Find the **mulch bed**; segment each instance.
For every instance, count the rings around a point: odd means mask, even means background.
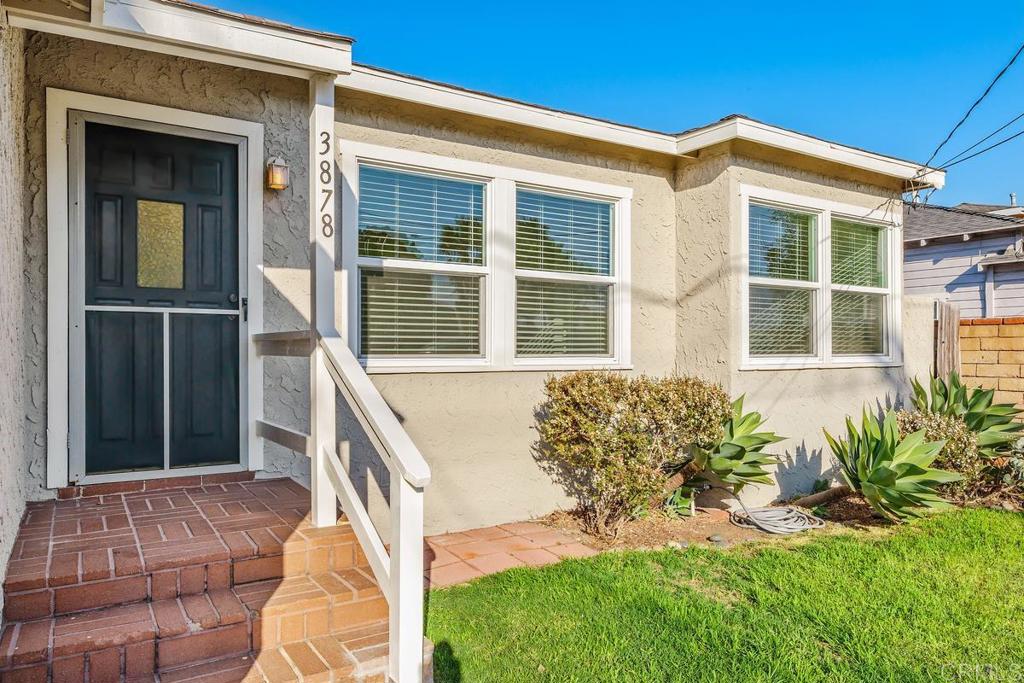
[[[695,517],[672,517],[659,513],[651,513],[641,518],[624,523],[617,537],[613,539],[592,535],[583,530],[579,513],[572,511],[557,511],[537,521],[547,526],[572,535],[584,543],[598,550],[623,549],[657,549],[673,544],[689,545],[694,544],[714,545],[720,547],[741,543],[763,541],[781,538],[756,530],[740,528],[730,523],[728,510],[713,508],[698,508]],[[878,516],[861,496],[849,496],[818,508],[815,512],[826,521],[826,530],[875,528],[892,526],[890,522]]]

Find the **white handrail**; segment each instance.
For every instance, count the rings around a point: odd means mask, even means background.
[[[345,395],[357,417],[375,440],[380,444],[402,478],[414,487],[422,488],[429,484],[431,477],[430,468],[420,452],[352,352],[340,337],[320,337],[320,344],[325,354],[329,371],[338,387]]]
[[[430,482],[431,474],[429,466],[395,415],[346,344],[338,336],[320,336],[318,351],[311,358],[316,370],[323,367],[347,402],[389,469],[390,481],[389,499],[391,515],[390,552],[384,547],[368,513],[337,456],[326,445],[314,451],[314,467],[326,476],[364,550],[373,572],[389,605],[389,679],[397,683],[419,683],[422,679],[423,618],[423,542],[424,512],[423,489]],[[318,505],[314,494],[314,509]],[[328,409],[334,411],[332,401]]]

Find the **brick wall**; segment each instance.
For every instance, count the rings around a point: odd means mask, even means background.
[[[961,357],[961,375],[965,384],[997,390],[993,401],[1024,405],[1024,317],[961,319],[959,333]]]

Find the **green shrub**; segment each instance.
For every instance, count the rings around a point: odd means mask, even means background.
[[[894,521],[920,516],[926,511],[948,507],[949,503],[936,491],[940,486],[960,480],[960,474],[930,467],[945,444],[941,441],[925,442],[925,430],[920,430],[900,439],[896,414],[892,411],[887,411],[883,424],[865,410],[859,432],[851,419],[847,418],[847,440],[837,440],[824,430],[825,437],[841,467],[842,474],[851,488],[861,493],[878,513]]]
[[[923,429],[927,441],[943,441],[944,445],[940,451],[934,463],[937,467],[955,472],[961,475],[961,480],[943,486],[942,490],[954,498],[965,499],[975,497],[986,484],[989,465],[987,459],[980,453],[977,443],[976,435],[959,415],[951,415],[939,413],[910,411],[898,411],[897,418],[901,438]]]
[[[913,393],[913,403],[917,411],[947,416],[957,416],[963,419],[968,428],[977,435],[977,448],[984,457],[994,457],[1008,448],[1019,436],[1018,432],[1024,429],[1024,424],[1014,421],[1023,411],[1010,404],[993,404],[994,390],[978,388],[970,390],[961,382],[957,373],[952,372],[947,379],[933,378],[930,384],[930,396],[916,379],[912,379]]]
[[[548,379],[545,386],[547,400],[542,408],[539,428],[543,455],[561,468],[563,479],[579,501],[585,527],[593,533],[614,536],[623,522],[646,509],[650,502],[663,494],[670,464],[685,461],[692,446],[709,449],[723,437],[723,423],[729,415],[728,397],[719,386],[693,377],[674,377],[663,379],[644,377],[629,378],[609,372],[576,372]]]

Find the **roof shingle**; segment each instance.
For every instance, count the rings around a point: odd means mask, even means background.
[[[959,207],[948,207],[924,204],[905,204],[903,225],[904,241],[913,241],[968,234],[1014,230],[1024,230],[1024,220],[967,210]]]

